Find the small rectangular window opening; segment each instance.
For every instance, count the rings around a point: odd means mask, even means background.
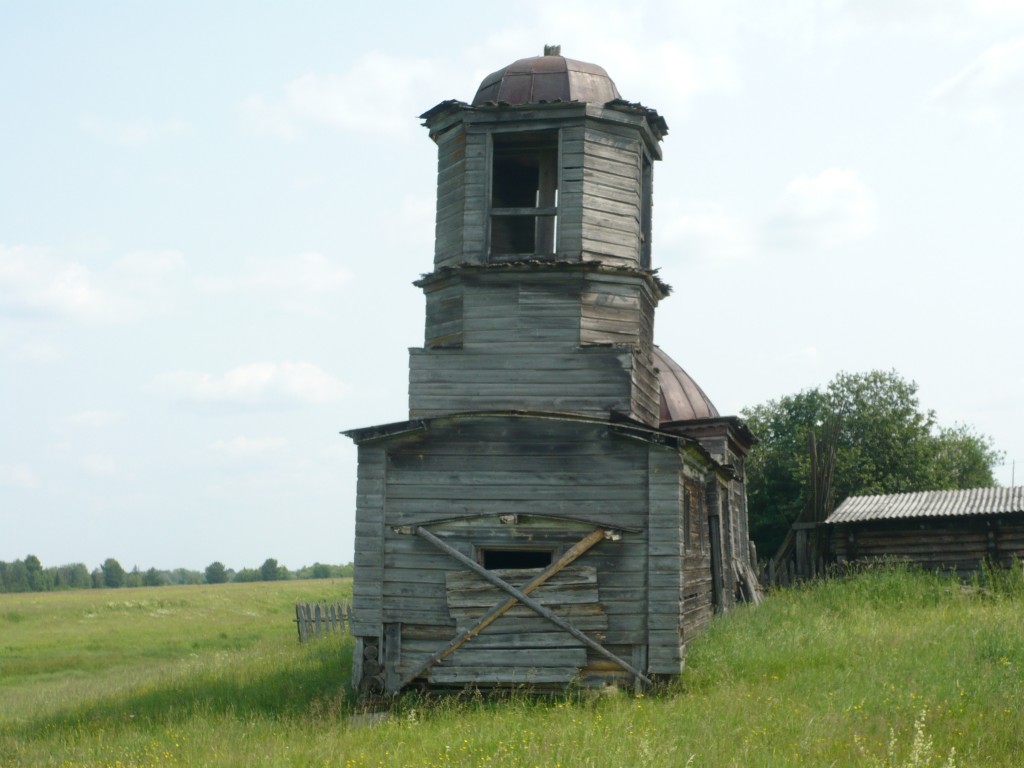
[[[551,131],[499,134],[493,135],[493,154],[491,188],[491,218],[490,251],[492,256],[504,257],[518,255],[552,255],[556,251],[558,196],[558,131]]]
[[[553,550],[547,549],[517,549],[495,548],[480,548],[478,559],[486,570],[542,568],[552,564]]]

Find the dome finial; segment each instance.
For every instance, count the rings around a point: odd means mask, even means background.
[[[543,55],[546,56],[561,56],[561,45],[545,45]]]

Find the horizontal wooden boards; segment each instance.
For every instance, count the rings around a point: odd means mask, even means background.
[[[446,575],[447,598],[449,609],[461,626],[461,615],[472,621],[495,605],[508,599],[508,594],[472,571],[453,571]],[[551,607],[574,604],[597,604],[599,600],[596,568],[584,566],[577,566],[563,569],[531,593],[530,597],[539,603]],[[491,571],[494,575],[511,584],[521,586],[539,575],[544,569],[502,569]]]
[[[476,685],[497,684],[537,684],[548,683],[567,684],[579,674],[579,669],[575,666],[559,668],[551,667],[497,667],[488,665],[477,667],[433,667],[429,670],[428,679],[431,684],[472,684]]]
[[[629,410],[632,379],[628,367],[633,361],[614,349],[588,349],[558,356],[558,361],[567,363],[559,368],[547,353],[540,351],[516,353],[504,344],[494,351],[472,349],[471,332],[465,329],[463,350],[412,350],[410,357],[410,413],[415,418],[463,411],[529,409],[565,411],[597,415],[606,414],[612,408]],[[574,348],[579,336],[579,319],[574,318],[572,344]]]
[[[966,573],[978,570],[982,562],[990,559],[1004,564],[1024,557],[1024,527],[1013,523],[988,526],[986,521],[967,518],[953,520],[915,522],[911,524],[901,522],[837,526],[832,532],[832,546],[834,551],[845,559],[871,560],[880,559],[901,559],[928,569],[939,569]]]

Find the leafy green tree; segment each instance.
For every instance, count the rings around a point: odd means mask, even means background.
[[[47,575],[38,557],[31,554],[25,557],[25,565],[29,587],[30,591],[47,591],[53,587],[52,580]]]
[[[126,574],[123,568],[117,560],[113,558],[107,558],[101,566],[103,585],[109,588],[116,588],[124,586]]]
[[[69,589],[92,588],[92,583],[90,573],[86,566],[82,563],[75,563],[60,566],[50,569],[53,573],[53,581],[56,589]]]
[[[261,573],[259,569],[243,568],[236,573],[232,579],[233,582],[243,583],[246,582],[255,582],[261,580]]]
[[[155,587],[163,586],[166,582],[163,574],[154,567],[150,567],[142,576],[142,586]]]
[[[214,561],[206,567],[204,574],[206,583],[211,584],[218,584],[227,582],[228,579],[225,565],[219,561]]]
[[[137,565],[135,565],[130,572],[126,573],[124,579],[123,586],[128,587],[139,587],[143,586],[143,575]]]
[[[263,581],[271,581],[278,580],[278,561],[273,558],[269,558],[260,566],[260,579]]]
[[[987,438],[967,427],[937,428],[934,412],[920,408],[916,383],[906,381],[895,372],[874,371],[860,374],[839,373],[823,391],[815,388],[746,409],[741,413],[760,442],[747,458],[746,469],[751,536],[764,556],[773,555],[809,496],[810,461],[809,444],[812,431],[820,440],[823,426],[833,417],[839,420],[834,473],[833,500],[838,503],[848,496],[988,486],[994,484],[993,471],[1002,458]]]
[[[16,560],[12,562],[6,562],[0,561],[0,592],[27,592],[30,588],[28,576],[28,571],[23,560]]]
[[[331,569],[329,565],[318,563],[313,564],[311,576],[315,579],[326,579],[331,577]]]
[[[177,568],[169,573],[169,580],[171,583],[185,585],[197,585],[203,583],[203,573],[199,571],[183,568]]]

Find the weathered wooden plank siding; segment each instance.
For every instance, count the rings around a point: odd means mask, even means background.
[[[359,545],[356,552],[354,573],[352,633],[357,636],[380,637],[382,617],[383,540],[384,534],[384,497],[386,466],[384,446],[365,445],[359,447],[357,478],[356,523],[359,533]]]
[[[640,227],[640,179],[641,147],[636,132],[611,126],[590,124],[586,127],[583,169],[582,244],[582,258],[597,258],[608,264],[637,267],[640,261],[641,232]]]
[[[681,457],[679,452],[652,445],[648,451],[649,471],[648,499],[649,509],[649,549],[647,583],[647,656],[648,670],[655,674],[679,674],[683,660],[682,620],[683,586],[682,576],[683,536],[679,479],[681,471]]]
[[[706,495],[698,482],[682,474],[679,479],[681,493],[689,496],[688,512],[684,521],[683,588],[683,641],[687,642],[706,627],[714,612],[711,566],[710,541]]]
[[[449,266],[461,261],[463,256],[463,220],[465,211],[466,189],[465,183],[466,163],[465,153],[466,135],[463,128],[455,127],[437,137],[438,154],[437,203],[435,226],[435,267]]]
[[[425,344],[425,348],[460,348],[463,343],[463,286],[455,284],[441,287],[426,294]]]
[[[635,418],[652,426],[658,426],[660,415],[660,387],[652,356],[648,348],[641,345],[633,348],[633,363],[631,367],[632,397],[631,413]]]
[[[551,366],[549,355],[541,348],[525,343],[498,351],[410,350],[410,414],[413,419],[464,411],[531,409],[570,412],[599,416],[607,414],[609,409],[630,412],[631,355],[617,350],[596,348],[580,351],[570,357],[567,366],[559,369]]]
[[[467,165],[465,175],[465,211],[463,221],[463,257],[466,262],[477,263],[485,262],[489,212],[490,171],[488,167],[489,149],[487,136],[467,130],[466,145]]]
[[[954,571],[963,576],[976,572],[986,559],[1010,567],[1024,558],[1024,520],[975,518],[964,518],[944,520],[886,521],[871,524],[834,526],[831,535],[831,546],[841,562],[888,559],[903,560],[929,570]]]
[[[566,550],[599,525],[643,528],[646,524],[647,486],[647,445],[608,435],[606,425],[492,416],[434,428],[418,440],[389,450],[386,479],[387,518],[383,533],[382,621],[403,623],[402,668],[424,653],[425,633],[435,649],[482,609],[471,611],[461,604],[472,601],[463,593],[454,607],[446,579],[464,567],[420,538],[394,531],[395,525],[428,524],[433,533],[472,559],[481,547],[549,549],[557,553]],[[596,575],[589,592],[568,593],[557,577],[533,594],[544,598],[546,588],[558,611],[583,631],[597,633],[628,658],[634,644],[647,642],[645,606],[648,545],[645,532],[625,531],[620,541],[601,541],[573,565]],[[467,644],[467,648],[502,648],[494,637],[540,633],[539,648],[562,648],[551,639],[552,625],[523,606],[516,606],[484,632],[490,646]],[[438,684],[464,682],[478,671],[465,654],[429,674],[427,679]],[[499,665],[478,682],[513,682],[528,674],[523,670],[543,667],[533,652],[514,664]],[[551,681],[568,681],[587,661],[589,654],[574,641],[573,664],[549,664],[563,669]],[[518,515],[515,523],[501,523],[500,514]],[[494,588],[483,584],[478,592],[495,598]],[[553,520],[542,516],[553,514],[576,520]]]
[[[582,251],[582,205],[583,195],[582,172],[584,161],[584,143],[585,133],[581,123],[567,125],[560,130],[558,240],[557,250],[560,258],[571,260],[580,260]]]

